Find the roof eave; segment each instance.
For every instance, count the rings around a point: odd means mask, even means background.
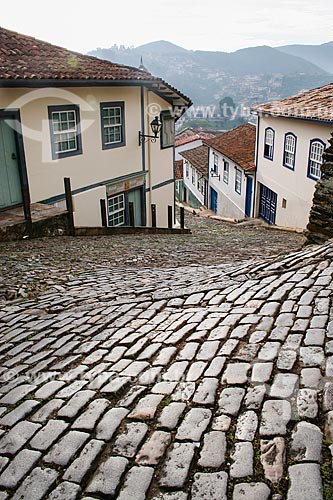
[[[261,116],[270,116],[276,118],[287,118],[306,121],[313,121],[321,123],[325,123],[329,124],[333,123],[333,118],[330,120],[321,119],[314,117],[304,117],[292,115],[288,115],[279,113],[275,113],[264,110],[250,110],[252,115]]]

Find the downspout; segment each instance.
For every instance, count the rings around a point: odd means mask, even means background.
[[[141,96],[141,133],[145,135],[145,90],[144,86],[140,86]],[[142,209],[143,225],[146,226],[147,224],[147,211],[146,206],[147,208],[146,193],[146,178],[144,175],[143,201],[144,200]],[[146,156],[145,145],[144,140],[141,145],[141,155],[142,171],[145,172],[146,170]]]
[[[257,118],[257,124],[256,145],[256,151],[255,166],[254,179],[253,196],[252,211],[252,215],[253,219],[255,217],[256,201],[257,181],[257,170],[258,160],[259,140],[259,139],[260,117],[258,113]]]

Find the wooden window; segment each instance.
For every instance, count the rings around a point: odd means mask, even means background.
[[[102,146],[103,149],[109,149],[126,145],[125,144],[125,127],[124,106],[124,102],[104,102],[100,104],[101,122]]]
[[[270,160],[273,160],[274,146],[274,138],[275,134],[273,129],[271,128],[266,128],[265,133],[264,153],[264,157]]]
[[[229,181],[229,162],[225,160],[223,160],[223,180],[227,185]]]
[[[49,106],[48,110],[50,129],[52,157],[54,159],[58,159],[75,155],[82,153],[80,126],[79,106],[74,105],[62,105],[58,106]]]
[[[242,171],[236,167],[235,170],[235,191],[239,194],[241,194],[242,180]]]
[[[175,134],[174,118],[169,111],[162,111],[160,116],[161,122],[161,142],[160,140],[161,148],[163,149],[174,146]]]
[[[109,226],[120,226],[125,224],[125,198],[124,194],[121,194],[108,198],[108,218]]]
[[[285,136],[284,150],[283,161],[283,165],[290,169],[294,170],[295,166],[296,144],[296,137],[295,135],[291,133],[287,133]]]
[[[319,139],[315,139],[310,141],[310,145],[308,165],[308,177],[315,180],[319,180],[321,177],[321,167],[323,160],[323,153],[325,149],[325,143]]]

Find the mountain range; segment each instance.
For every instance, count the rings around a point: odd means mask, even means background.
[[[303,90],[320,86],[333,81],[333,41],[320,45],[291,45],[279,47],[261,46],[241,49],[231,53],[214,51],[188,50],[169,42],[161,40],[136,47],[127,48],[123,46],[114,45],[109,48],[97,48],[88,54],[118,63],[138,67],[142,58],[144,66],[153,74],[161,77],[191,97],[195,105],[215,105],[221,98],[231,95],[236,102],[248,105],[258,102],[284,97]]]

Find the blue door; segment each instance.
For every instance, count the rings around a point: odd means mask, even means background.
[[[20,204],[22,202],[21,185],[19,170],[19,163],[15,137],[15,128],[13,120],[8,119],[0,119],[0,209]]]
[[[212,188],[210,188],[210,206],[211,210],[217,213],[217,203],[218,195],[216,191]]]
[[[252,176],[248,175],[247,178],[246,193],[245,208],[245,212],[246,216],[251,217],[252,201],[253,181],[253,180]]]
[[[269,224],[275,224],[276,215],[277,199],[277,194],[266,186],[261,183],[260,192],[260,197],[259,216]]]

